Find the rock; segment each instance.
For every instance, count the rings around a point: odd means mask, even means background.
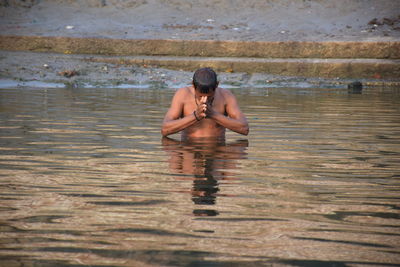
[[[58,74],[65,77],[69,78],[80,74],[75,70],[65,70],[58,73]]]
[[[394,25],[394,21],[388,18],[383,18],[383,24],[390,25]]]
[[[377,24],[378,20],[379,19],[375,18],[368,22],[369,25],[372,25]]]
[[[376,18],[373,19],[367,23],[370,25],[372,25],[376,27],[380,25],[383,25],[383,23]]]
[[[362,92],[363,86],[361,82],[357,81],[353,82],[349,84],[348,83],[347,89],[348,87],[348,92],[351,93],[356,94],[360,94]]]

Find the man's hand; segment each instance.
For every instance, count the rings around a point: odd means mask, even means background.
[[[213,107],[211,102],[207,102],[206,105],[206,111],[205,111],[207,119],[208,118],[212,118],[213,116],[214,115],[218,112],[216,111],[215,111]]]
[[[207,96],[202,96],[196,110],[195,111],[196,114],[195,114],[198,119],[200,120],[206,117],[207,115]]]

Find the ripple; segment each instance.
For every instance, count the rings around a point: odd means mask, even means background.
[[[161,138],[159,130],[163,116],[175,91],[171,89],[58,88],[49,90],[28,87],[23,89],[0,89],[0,186],[1,238],[0,261],[10,265],[67,266],[133,266],[150,265],[173,266],[187,265],[234,266],[284,265],[299,266],[347,266],[351,265],[394,266],[400,261],[399,209],[400,95],[398,90],[365,90],[359,95],[348,95],[347,90],[308,88],[297,89],[251,88],[232,89],[250,124],[250,135],[245,138],[229,131],[224,142],[182,142],[177,134],[166,140]]]

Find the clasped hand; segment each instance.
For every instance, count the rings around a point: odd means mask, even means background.
[[[214,112],[211,103],[207,102],[208,97],[206,96],[202,96],[200,100],[200,102],[197,106],[196,112],[196,116],[200,119],[206,118],[207,117],[211,117]]]

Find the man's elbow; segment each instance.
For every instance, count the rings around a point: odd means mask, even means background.
[[[247,125],[243,127],[240,132],[242,135],[246,135],[246,137],[249,133],[249,126]]]
[[[169,134],[167,130],[163,128],[161,130],[161,135],[164,137],[168,136]]]
[[[243,135],[246,135],[246,137],[249,133],[249,127],[246,127],[244,130]]]

